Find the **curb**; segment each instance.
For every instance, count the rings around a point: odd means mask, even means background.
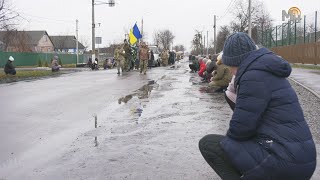
[[[289,79],[301,86],[306,89],[314,95],[319,99],[320,99],[320,95],[310,88],[304,85],[291,77],[289,77]]]

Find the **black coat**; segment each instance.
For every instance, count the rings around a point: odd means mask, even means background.
[[[12,70],[15,70],[15,68],[12,63],[12,62],[8,60],[6,64],[5,65],[4,70],[6,73]]]

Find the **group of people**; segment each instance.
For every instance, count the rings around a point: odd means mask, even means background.
[[[209,83],[209,88],[214,88],[216,93],[217,92],[223,92],[223,90],[227,89],[228,85],[232,78],[232,74],[230,70],[227,66],[222,63],[222,57],[223,53],[222,52],[219,54],[215,54],[211,56],[211,55],[207,57],[198,56],[194,57],[189,57],[192,59],[192,63],[188,65],[190,66],[191,72],[198,72],[198,75],[202,78],[202,82]]]
[[[120,45],[115,49],[114,56],[117,66],[117,74],[120,74],[124,72],[127,72],[133,69],[134,67],[140,71],[140,74],[146,74],[148,67],[148,62],[150,58],[151,60],[152,55],[152,51],[150,52],[148,47],[146,43],[144,42],[140,42],[138,49],[137,56],[137,61],[139,62],[133,62],[132,59],[131,49],[129,44],[128,44],[127,40],[124,40],[124,43]]]
[[[164,66],[173,65],[175,62],[176,55],[174,51],[170,51],[166,49],[165,49],[161,52],[160,56],[162,61],[162,65]]]
[[[287,79],[292,71],[290,64],[284,59],[265,48],[258,48],[252,39],[246,33],[236,33],[229,36],[225,42],[223,50],[219,55],[215,55],[210,59],[200,57],[192,59],[194,63],[190,64],[191,71],[197,71],[204,81],[208,81],[210,86],[214,86],[223,87],[226,99],[233,111],[233,114],[229,123],[229,127],[225,135],[211,134],[202,138],[199,143],[199,149],[204,158],[211,167],[222,179],[229,180],[241,179],[248,180],[282,180],[286,179],[295,180],[307,180],[311,178],[315,170],[317,161],[316,154],[316,149],[311,132],[303,114],[297,95]]]
[[[14,59],[12,56],[10,56],[7,61],[4,68],[4,71],[6,75],[16,75],[17,71],[16,73],[15,66],[13,65]],[[54,56],[51,63],[51,68],[52,72],[58,72],[60,70],[61,66],[60,64],[59,66],[59,58],[58,56]]]

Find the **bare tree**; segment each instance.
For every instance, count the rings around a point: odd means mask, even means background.
[[[272,26],[272,22],[270,14],[265,10],[266,8],[264,4],[261,0],[256,0],[258,1],[253,1],[252,6],[251,12],[252,20],[252,33],[252,37],[257,43],[259,40],[259,35],[258,31],[265,31],[266,29],[270,29]],[[247,1],[237,0],[237,1],[234,6],[234,19],[230,24],[230,28],[232,32],[248,32],[248,24],[249,16],[248,3]]]
[[[227,26],[221,26],[217,36],[217,52],[219,52],[223,50],[224,43],[227,38],[231,33],[229,27]]]
[[[181,51],[184,52],[185,51],[185,47],[182,45],[177,45],[172,48],[177,52]]]
[[[192,45],[192,52],[190,53],[197,55],[201,54],[203,49],[202,39],[202,35],[201,35],[200,31],[196,30],[196,34],[194,36],[193,40],[191,41]]]
[[[84,51],[85,53],[88,49],[90,45],[90,41],[87,37],[83,36],[81,37],[79,42],[82,42],[80,43],[84,45]]]
[[[31,38],[30,36],[23,31],[19,33],[16,36],[15,41],[16,39],[15,45],[16,43],[17,52],[32,52],[32,48],[30,44]]]
[[[160,50],[165,49],[170,49],[171,47],[171,45],[175,37],[171,31],[169,30],[163,30],[161,31],[155,31],[154,36],[154,43],[157,44]]]
[[[29,42],[30,42],[31,38],[26,32],[22,31],[10,30],[9,29],[5,32],[5,36],[3,38],[3,48],[5,51],[24,52],[32,52],[32,47]]]
[[[15,25],[14,21],[18,16],[19,18],[19,14],[13,10],[12,6],[9,4],[9,0],[0,0],[0,30],[6,30],[10,27],[14,25]]]

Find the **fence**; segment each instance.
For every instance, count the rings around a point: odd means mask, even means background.
[[[299,45],[283,46],[270,48],[272,51],[281,56],[285,59],[289,61],[291,63],[295,63],[314,64],[320,64],[320,42],[316,42],[318,43],[298,44]]]
[[[15,60],[14,63],[15,66],[37,66],[41,61],[41,64],[45,64],[46,62],[50,65],[52,59],[54,55],[58,55],[59,59],[61,60],[62,64],[76,64],[77,60],[77,58],[76,54],[64,54],[44,53],[28,53],[8,52],[0,52],[0,67],[4,67],[4,66],[7,61],[9,56],[13,56]],[[79,55],[79,59],[78,63],[86,63],[88,57],[85,55]]]
[[[320,39],[320,22],[318,19],[319,14],[316,10],[314,13],[310,13],[302,17],[301,21],[289,21],[268,29],[258,29],[258,41],[265,47],[271,48],[273,47],[293,45],[301,44],[318,42]]]

